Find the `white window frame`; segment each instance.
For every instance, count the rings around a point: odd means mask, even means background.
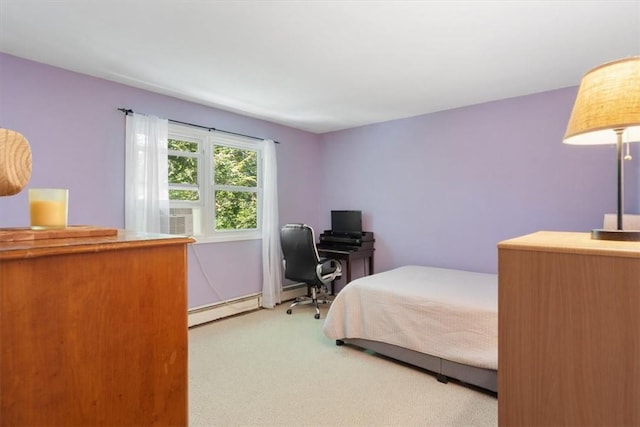
[[[169,122],[169,139],[183,140],[198,143],[198,153],[192,153],[180,152],[169,150],[169,155],[177,155],[198,158],[197,179],[197,187],[200,196],[199,201],[176,201],[170,200],[170,208],[200,208],[199,226],[200,232],[193,235],[197,243],[233,241],[257,239],[262,239],[263,159],[262,146],[259,141],[249,138],[177,124]],[[214,183],[214,160],[213,155],[215,146],[222,146],[254,151],[256,152],[258,165],[257,172],[257,188],[250,187],[246,188],[218,185]],[[240,230],[215,230],[215,190],[222,190],[239,191],[255,192],[257,197],[257,228]],[[182,186],[169,183],[169,189],[194,189],[194,186]],[[196,223],[193,229],[197,229]]]

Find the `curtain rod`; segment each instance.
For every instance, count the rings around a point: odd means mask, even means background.
[[[264,138],[257,137],[249,135],[218,129],[217,128],[204,126],[190,123],[171,119],[168,119],[170,122],[189,126],[208,130],[209,131],[215,131],[254,139],[259,140],[264,140]],[[116,110],[124,112],[126,116],[135,112],[131,109],[119,108]],[[279,144],[279,142],[274,140],[274,143]]]

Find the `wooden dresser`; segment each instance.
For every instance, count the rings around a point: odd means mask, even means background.
[[[188,238],[117,231],[115,236],[62,238],[0,243],[0,426],[52,425],[67,426],[187,425],[187,314],[186,291],[186,247],[192,240]]]
[[[499,341],[498,400],[500,426],[635,426],[640,425],[640,243],[591,240],[589,233],[539,232],[499,243]]]

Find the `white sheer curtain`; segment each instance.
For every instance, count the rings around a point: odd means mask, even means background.
[[[280,243],[278,209],[277,178],[277,167],[275,145],[273,140],[265,140],[263,152],[264,164],[264,173],[262,223],[263,288],[262,293],[262,306],[266,308],[272,308],[281,301],[282,277],[282,257]]]
[[[125,205],[125,228],[141,232],[160,233],[169,233],[168,161],[168,120],[156,117],[133,113],[126,116]]]

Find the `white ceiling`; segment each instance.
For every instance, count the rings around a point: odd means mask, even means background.
[[[640,55],[640,0],[566,1],[477,1],[309,1],[103,0],[0,0],[0,51],[44,63],[305,130],[320,133],[549,90],[578,85],[582,74],[598,64],[627,56]]]

